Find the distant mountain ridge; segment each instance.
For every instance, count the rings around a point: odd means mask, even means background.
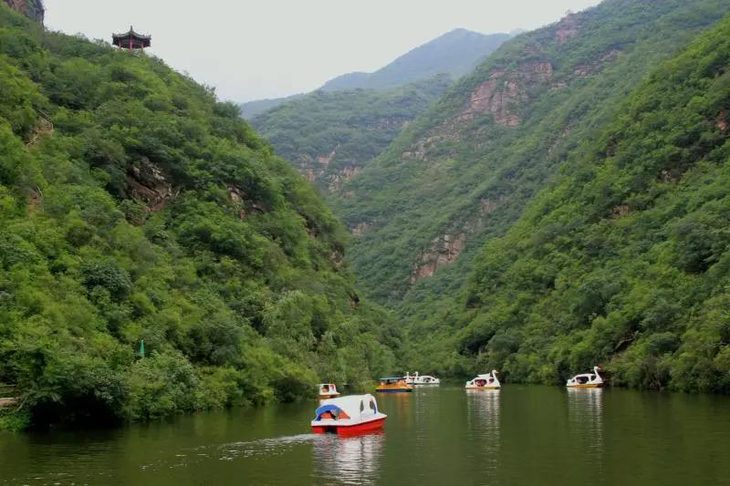
[[[307,95],[305,93],[302,93],[280,98],[271,98],[256,100],[240,104],[241,114],[244,119],[250,120],[257,116],[275,108],[287,102],[295,100]]]
[[[321,89],[325,91],[332,91],[352,89],[389,89],[439,74],[445,73],[457,78],[468,73],[485,58],[505,41],[511,38],[510,34],[500,33],[487,35],[460,28],[451,31],[410,51],[379,70],[372,73],[356,72],[343,75],[333,79],[324,84]]]
[[[409,51],[384,67],[372,73],[357,72],[344,74],[326,82],[319,90],[330,92],[360,89],[389,90],[434,77],[444,73],[454,80],[468,73],[504,42],[514,35],[505,33],[483,34],[460,28],[453,30]],[[242,117],[249,120],[286,102],[301,98],[305,94],[297,94],[287,97],[256,100],[240,104]]]

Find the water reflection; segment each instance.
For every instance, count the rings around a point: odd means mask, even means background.
[[[569,425],[573,439],[587,454],[587,459],[595,466],[600,466],[604,447],[603,430],[603,396],[604,392],[603,388],[581,389],[572,389],[567,389],[568,397],[568,409]]]
[[[371,484],[377,480],[380,468],[380,464],[385,438],[382,432],[350,437],[341,437],[330,434],[320,435],[313,445],[313,452],[315,467],[314,475],[317,483],[336,484]]]
[[[467,398],[467,408],[469,416],[472,421],[476,419],[476,422],[470,422],[471,426],[485,434],[499,433],[500,397],[500,390],[466,390]]]
[[[125,427],[112,432],[0,434],[0,486],[23,484],[93,484],[173,486],[235,484],[297,486],[302,484],[487,485],[575,485],[656,484],[667,485],[728,484],[728,438],[730,434],[730,397],[710,395],[698,396],[613,389],[595,390],[566,390],[561,387],[506,385],[501,392],[465,393],[461,386],[415,391],[410,397],[378,396],[378,405],[389,415],[383,436],[340,437],[308,433],[313,407],[312,402],[209,413],[141,426]]]
[[[418,392],[412,392],[408,393],[384,393],[377,396],[378,408],[389,416],[389,421],[393,422],[396,417],[398,422],[412,426],[414,425],[414,402],[418,403]]]
[[[467,390],[467,423],[470,439],[473,444],[474,457],[472,457],[475,467],[479,468],[483,480],[487,480],[495,475],[499,462],[500,436],[500,390]]]

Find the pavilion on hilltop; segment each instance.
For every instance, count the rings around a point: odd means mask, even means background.
[[[112,43],[116,46],[130,50],[143,49],[151,46],[151,36],[147,35],[142,35],[135,32],[131,25],[128,32],[121,34],[112,34]]]

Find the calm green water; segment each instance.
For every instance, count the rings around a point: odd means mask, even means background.
[[[199,415],[167,423],[125,428],[113,431],[15,435],[0,435],[0,484],[143,484],[166,485],[205,484],[399,484],[437,485],[460,484],[528,485],[643,484],[671,485],[730,484],[730,397],[645,393],[622,390],[567,390],[557,387],[507,385],[499,392],[468,393],[457,387],[421,389],[411,394],[378,396],[380,409],[389,415],[384,433],[350,438],[309,434],[309,422],[317,402]]]

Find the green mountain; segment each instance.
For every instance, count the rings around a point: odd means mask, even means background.
[[[549,213],[539,203],[545,195],[541,191],[582,167],[598,163],[598,159],[581,158],[587,149],[600,147],[610,124],[630,113],[625,100],[656,70],[730,11],[727,1],[705,0],[689,3],[676,0],[608,0],[596,7],[564,18],[560,22],[510,40],[467,77],[455,84],[433,107],[406,128],[390,147],[341,190],[337,209],[357,236],[350,251],[356,273],[366,294],[395,309],[409,322],[411,349],[408,366],[460,375],[493,366],[504,370],[513,380],[559,382],[569,373],[600,360],[616,373],[614,382],[642,386],[708,389],[719,385],[716,379],[708,385],[692,374],[685,384],[663,378],[653,381],[632,378],[618,363],[642,349],[655,330],[644,331],[634,319],[626,332],[611,342],[577,338],[578,331],[594,337],[604,331],[586,327],[614,307],[595,307],[582,316],[590,322],[561,317],[555,307],[549,315],[538,297],[560,288],[594,284],[577,279],[593,263],[584,259],[543,262],[552,245],[559,246],[574,236],[572,224],[537,226]],[[671,355],[678,360],[691,338],[677,329]],[[677,320],[700,307],[666,296],[668,302],[680,307]],[[620,286],[630,272],[607,273],[602,281]],[[586,207],[569,205],[577,226]],[[610,209],[620,216],[633,205],[618,203]],[[528,242],[544,245],[532,256]],[[584,298],[589,301],[602,295],[600,289]],[[637,165],[644,155],[639,149],[633,155]],[[669,319],[654,308],[656,320]],[[658,143],[653,132],[646,146]],[[695,293],[701,286],[692,284],[686,290]],[[655,197],[641,192],[639,200]],[[568,274],[565,267],[583,269]],[[718,137],[708,133],[708,142]],[[560,348],[551,346],[559,338]],[[621,179],[629,188],[633,182]],[[599,229],[592,236],[600,240]]]
[[[468,73],[504,42],[510,38],[509,34],[500,33],[487,35],[462,29],[455,29],[412,50],[398,58],[386,66],[372,73],[357,72],[342,75],[327,82],[320,89],[324,91],[331,91],[361,89],[390,89],[440,74],[447,74],[456,79]]]
[[[405,126],[422,113],[446,91],[452,82],[448,75],[439,75],[432,78],[388,91],[361,90],[329,92],[317,91],[281,105],[254,118],[251,122],[256,129],[271,142],[277,153],[293,163],[296,168],[325,193],[339,191],[344,184],[361,171],[367,163],[387,148]]]
[[[487,35],[460,29],[456,29],[410,51],[374,73],[349,73],[333,79],[324,84],[318,91],[350,91],[358,89],[389,90],[446,75],[453,79],[460,77],[471,71],[477,64],[495,50],[505,41],[510,38],[510,34],[493,34]],[[241,104],[242,117],[250,120],[285,103],[300,99],[306,94],[298,94],[287,97],[252,101]]]
[[[241,120],[236,106],[216,101],[213,92],[170,70],[159,60],[45,30],[1,4],[0,13],[0,301],[0,390],[14,390],[17,407],[0,409],[0,427],[66,422],[146,419],[195,410],[311,395],[313,382],[328,380],[356,384],[393,369],[399,339],[386,314],[358,298],[343,253],[346,233],[312,188]]]
[[[613,383],[635,387],[730,392],[730,105],[730,16],[676,57],[660,66],[621,104],[618,113],[598,137],[584,141],[572,151],[556,181],[540,193],[505,236],[492,241],[481,251],[467,287],[465,325],[456,338],[460,352],[487,367],[499,362],[506,373],[522,381],[557,382],[574,370],[587,368],[600,361],[611,374]]]

